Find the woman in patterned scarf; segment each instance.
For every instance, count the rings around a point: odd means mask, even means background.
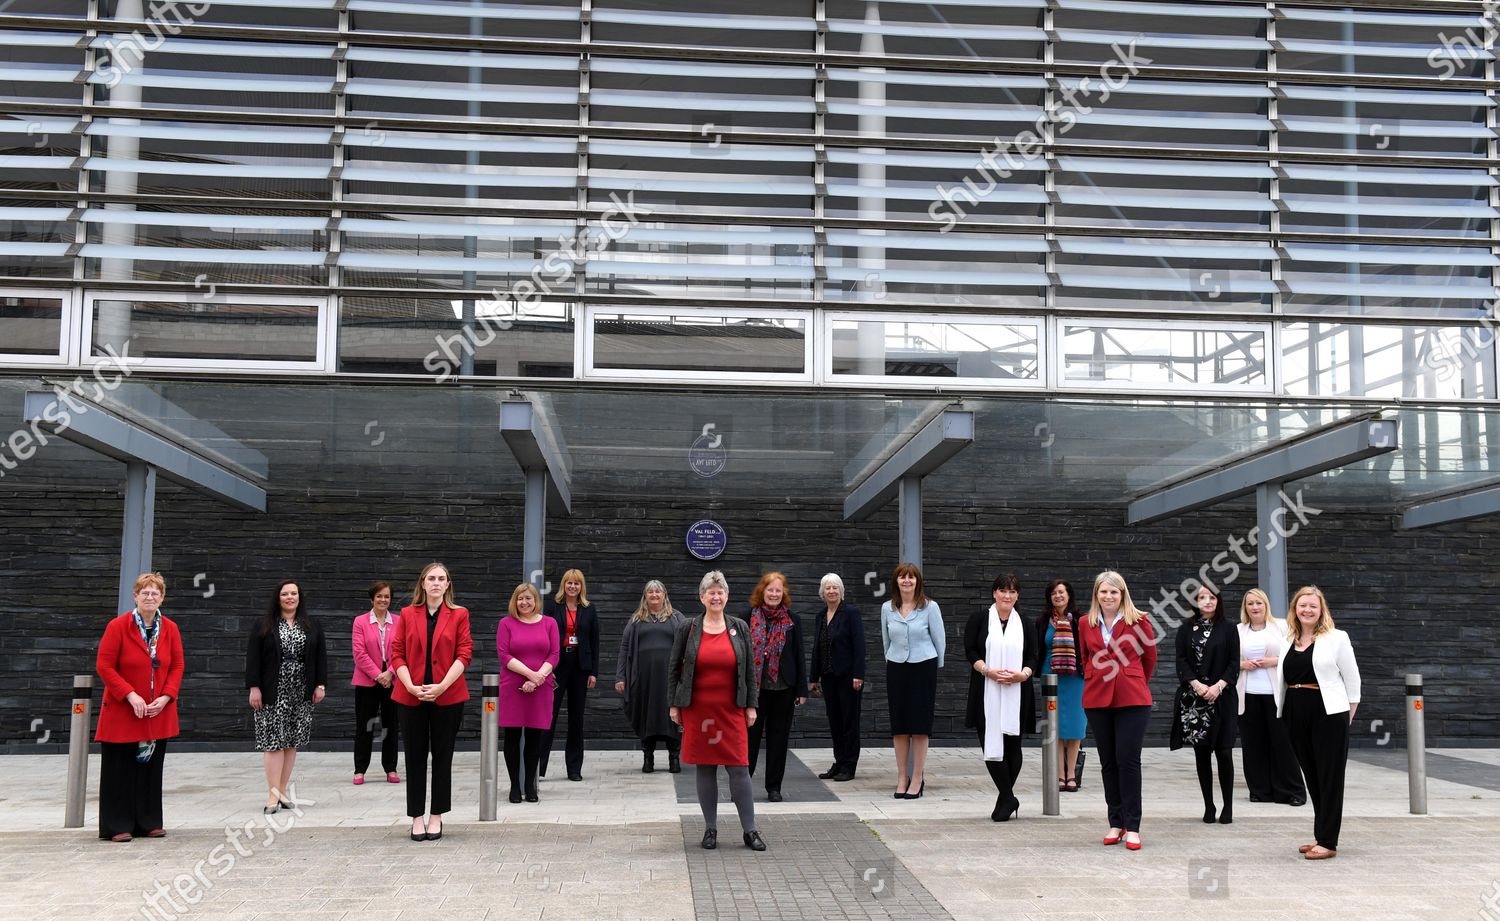
[[[791,600],[785,577],[781,572],[770,572],[762,576],[751,595],[749,617],[753,663],[760,683],[759,719],[749,730],[749,769],[752,776],[756,770],[762,733],[766,735],[767,760],[765,782],[769,802],[780,802],[794,708],[805,704],[808,694],[800,617],[790,611]]]

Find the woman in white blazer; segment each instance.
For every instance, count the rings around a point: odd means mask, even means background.
[[[1324,594],[1314,586],[1299,588],[1292,598],[1288,619],[1289,645],[1278,664],[1275,691],[1278,716],[1284,720],[1314,808],[1315,842],[1298,848],[1309,861],[1335,857],[1341,821],[1345,773],[1349,741],[1349,728],[1360,700],[1360,677],[1348,634],[1335,628]]]
[[[1269,599],[1261,589],[1252,588],[1243,596],[1238,627],[1241,655],[1240,670],[1237,682],[1239,727],[1243,748],[1243,770],[1251,802],[1274,802],[1296,806],[1306,804],[1306,793],[1284,720],[1277,719],[1275,692],[1276,669],[1287,644],[1286,623],[1271,615]]]

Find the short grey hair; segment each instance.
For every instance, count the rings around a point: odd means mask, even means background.
[[[820,581],[819,594],[821,595],[828,585],[832,584],[836,586],[841,597],[846,594],[844,584],[840,576],[835,573],[828,573],[823,576]]]
[[[706,573],[700,581],[698,593],[700,597],[712,587],[717,586],[722,588],[727,595],[729,592],[729,587],[726,579],[724,575],[721,571],[714,570]]]

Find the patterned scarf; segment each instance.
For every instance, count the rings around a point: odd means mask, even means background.
[[[1073,625],[1068,614],[1059,614],[1054,614],[1051,619],[1051,624],[1054,634],[1050,653],[1049,668],[1055,675],[1077,675],[1077,665],[1076,646]]]
[[[753,662],[758,675],[769,659],[769,668],[765,673],[768,681],[773,683],[779,680],[779,673],[783,648],[792,624],[791,618],[785,603],[773,608],[756,607],[751,614],[751,629]]]

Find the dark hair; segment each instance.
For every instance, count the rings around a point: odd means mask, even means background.
[[[277,630],[277,622],[281,619],[280,594],[286,585],[297,585],[299,589],[298,605],[294,618],[294,625],[306,632],[305,597],[300,590],[300,583],[295,579],[284,579],[279,581],[264,615],[259,632],[261,636],[266,636]]]
[[[1045,608],[1048,619],[1056,613],[1051,599],[1056,587],[1061,586],[1066,590],[1068,599],[1065,613],[1076,619],[1077,615],[1075,601],[1075,593],[1068,581],[1060,579],[1053,579],[1048,583],[1045,594]]]
[[[996,577],[992,583],[991,593],[1004,589],[1019,592],[1019,580],[1014,574],[1006,573]]]
[[[920,569],[914,564],[907,562],[901,562],[896,565],[891,578],[893,608],[899,609],[902,603],[901,592],[896,580],[905,575],[909,575],[915,577],[915,584],[913,594],[913,601],[915,609],[923,608],[928,604],[929,600],[925,593],[924,581]]]
[[[394,597],[393,589],[391,583],[384,581],[376,581],[371,586],[369,590],[369,597],[372,601],[382,590],[392,591]]]
[[[1223,618],[1223,607],[1222,600],[1218,592],[1206,585],[1202,585],[1199,589],[1193,596],[1193,605],[1195,616],[1204,619],[1210,619],[1204,617],[1203,612],[1198,607],[1197,595],[1203,591],[1208,591],[1215,600],[1215,609],[1211,620],[1216,622]]]

